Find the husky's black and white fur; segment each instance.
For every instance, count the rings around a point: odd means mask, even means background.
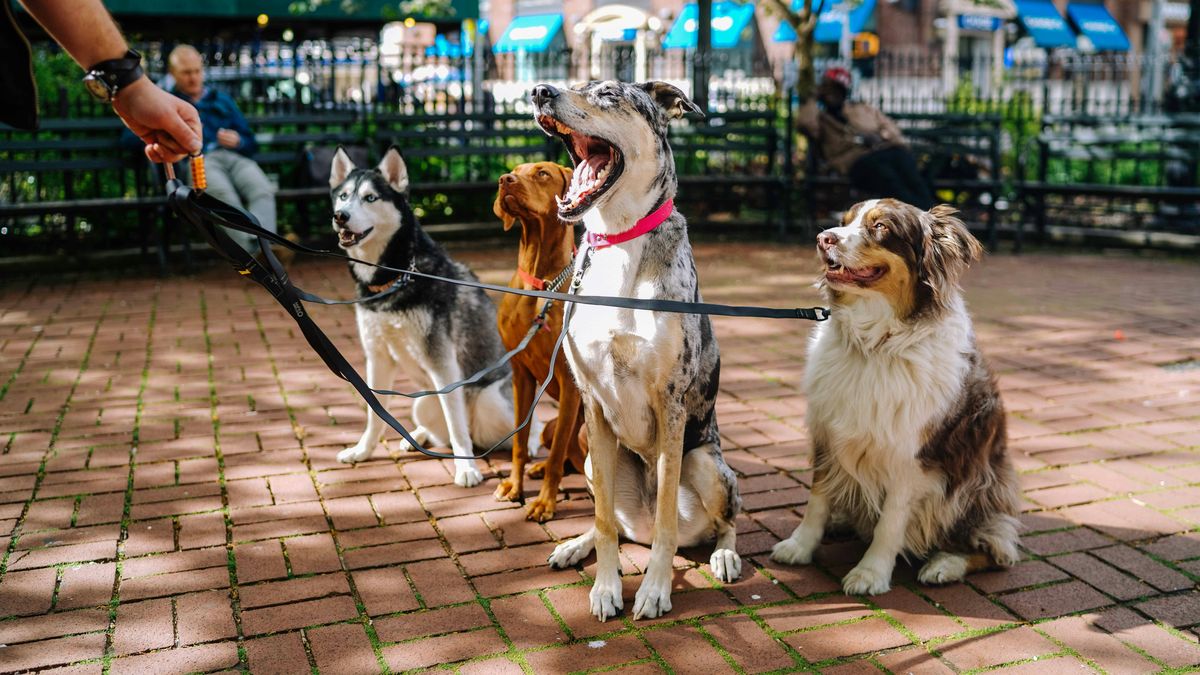
[[[415,277],[400,281],[401,274],[351,262],[349,266],[360,296],[373,295],[399,282],[403,287],[378,300],[356,305],[357,324],[366,356],[368,384],[373,388],[391,388],[399,366],[422,389],[440,389],[497,361],[504,351],[496,327],[496,308],[484,291]],[[334,227],[341,247],[354,258],[399,269],[409,269],[451,278],[476,280],[471,270],[453,260],[420,226],[407,199],[408,175],[405,163],[395,147],[389,150],[376,170],[357,168],[340,147],[333,159],[330,178]],[[473,446],[489,447],[510,431],[513,417],[511,371],[506,368],[481,381],[441,396],[418,398],[413,407],[414,428],[411,435],[419,442],[452,447],[455,458],[455,483],[465,487],[477,485],[483,479],[472,456]],[[368,411],[367,427],[357,444],[338,453],[339,462],[359,462],[369,457],[383,436],[386,424]]]
[[[719,377],[719,349],[708,316],[637,311],[579,304],[570,322],[566,353],[584,400],[589,443],[588,478],[595,498],[596,522],[591,530],[558,546],[549,559],[553,567],[573,566],[596,548],[598,567],[590,598],[591,612],[602,622],[623,609],[618,557],[618,535],[652,546],[650,560],[634,602],[634,618],[653,618],[671,610],[672,561],[678,546],[692,546],[716,539],[710,562],[714,576],[726,582],[739,578],[742,565],[735,548],[735,518],[741,503],[735,475],[722,458],[715,411]],[[666,131],[669,120],[698,109],[676,87],[660,82],[635,84],[607,81],[564,91],[542,84],[533,91],[536,119],[546,132],[563,139],[576,165],[571,185],[558,213],[567,221],[582,221],[589,230],[607,235],[625,232],[676,194],[677,180]],[[688,301],[700,301],[697,275],[683,216],[677,211],[650,233],[591,253],[591,265],[582,278],[582,294]]]

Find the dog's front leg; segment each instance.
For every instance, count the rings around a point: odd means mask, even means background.
[[[579,431],[580,394],[568,375],[559,378],[559,413],[550,445],[548,457],[544,463],[543,480],[538,496],[530,502],[527,512],[527,519],[543,522],[552,518],[555,512],[557,498],[569,447],[576,442],[575,437]]]
[[[533,422],[525,426],[517,431],[512,448],[512,469],[509,477],[502,480],[494,494],[496,500],[509,501],[517,501],[523,498],[523,485],[524,469],[528,455],[528,444]],[[533,405],[533,400],[536,392],[537,382],[533,375],[526,367],[514,362],[512,366],[512,380],[514,411],[514,426],[521,426]]]
[[[616,615],[623,608],[622,591],[618,553],[618,533],[615,506],[615,482],[617,475],[620,449],[615,434],[597,403],[588,406],[587,418],[593,493],[595,504],[595,521],[593,538],[597,557],[597,573],[590,595],[591,612],[602,622]]]
[[[659,415],[656,443],[658,453],[656,462],[657,488],[656,508],[651,553],[644,579],[635,597],[634,618],[655,618],[664,614],[672,608],[670,596],[672,580],[672,563],[678,546],[678,497],[683,447],[683,429],[686,415],[680,411],[661,411]]]
[[[821,541],[830,515],[830,506],[823,483],[825,472],[819,469],[814,472],[814,479],[812,489],[802,522],[787,539],[780,541],[773,547],[771,558],[785,564],[811,564],[814,551]]]
[[[482,482],[482,475],[477,467],[473,451],[473,442],[470,435],[470,425],[463,389],[459,388],[439,396],[455,461],[455,484],[464,487],[472,487]],[[436,389],[443,389],[447,384],[461,379],[461,370],[457,364],[457,357],[453,353],[446,359],[447,365],[438,371],[430,374]]]
[[[914,496],[913,491],[904,487],[904,479],[898,478],[893,483],[885,497],[880,517],[873,530],[872,542],[862,559],[843,579],[843,589],[847,595],[874,595],[890,591],[890,581],[897,557],[903,550]]]
[[[390,388],[394,382],[397,368],[396,362],[383,344],[364,341],[367,371],[367,385],[374,389],[383,389]],[[367,413],[368,418],[366,428],[356,445],[340,451],[337,456],[338,461],[345,463],[355,463],[368,459],[382,438],[386,426],[382,419],[368,408]]]

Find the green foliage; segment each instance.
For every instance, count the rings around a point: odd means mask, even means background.
[[[1029,93],[1022,91],[1014,92],[1007,100],[985,99],[978,96],[974,85],[969,76],[962,76],[955,90],[946,103],[946,112],[959,114],[1000,116],[1003,135],[1011,141],[1002,155],[1002,170],[1007,178],[1014,179],[1020,175],[1023,163],[1027,173],[1036,169],[1037,161],[1031,150],[1036,148],[1032,142],[1041,130],[1041,113],[1034,105]]]
[[[59,49],[41,45],[34,48],[33,61],[34,76],[39,95],[39,105],[42,115],[54,115],[65,108],[75,110],[82,104],[90,102],[90,98],[79,82],[83,74],[81,69],[69,55]]]

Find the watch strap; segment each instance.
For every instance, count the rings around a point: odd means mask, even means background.
[[[140,78],[144,73],[141,67],[141,56],[137,51],[129,49],[123,57],[102,61],[92,66],[88,73],[104,81],[114,93]]]

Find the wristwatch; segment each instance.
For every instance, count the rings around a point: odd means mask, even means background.
[[[83,83],[88,92],[96,99],[103,102],[111,102],[120,90],[137,80],[144,74],[140,64],[142,57],[137,51],[130,49],[123,57],[100,62],[91,67],[83,79]]]

